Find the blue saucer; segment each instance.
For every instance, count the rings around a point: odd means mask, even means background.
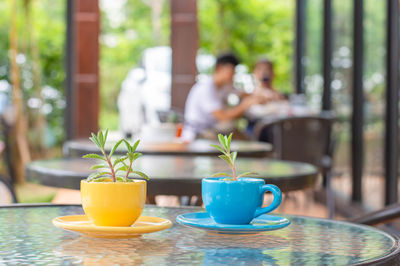
[[[273,215],[264,214],[252,220],[251,224],[239,225],[219,224],[214,221],[207,212],[196,212],[194,213],[188,213],[177,216],[176,221],[181,224],[184,225],[198,228],[213,231],[217,233],[234,234],[252,234],[261,232],[274,230],[281,229],[289,225],[290,221],[286,218]]]

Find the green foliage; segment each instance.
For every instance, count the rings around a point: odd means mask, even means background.
[[[244,1],[240,0],[203,0],[198,2],[199,7],[198,9],[200,40],[200,48],[209,53],[214,54],[229,50],[235,52],[247,66],[251,69],[259,57],[266,56],[270,58],[275,64],[275,85],[283,92],[291,92],[292,90],[290,73],[292,72],[293,44],[294,29],[293,25],[294,19],[294,2],[290,0],[272,1],[248,0]]]
[[[18,14],[10,14],[10,5],[11,1],[0,1],[0,46],[0,82],[3,84],[1,93],[6,93],[11,102],[12,97],[11,90],[4,90],[4,82],[11,83],[10,68],[10,63],[8,54],[9,50],[9,37],[10,15],[16,16],[17,22],[19,58],[18,64],[19,64],[21,76],[21,84],[23,95],[24,110],[29,120],[29,135],[31,145],[35,145],[36,139],[44,136],[39,136],[33,122],[36,114],[40,111],[46,115],[47,125],[45,138],[47,146],[52,146],[56,144],[61,144],[64,139],[64,110],[65,106],[64,91],[65,72],[64,67],[64,47],[66,23],[65,22],[65,3],[61,1],[44,0],[36,1],[31,1],[31,7],[30,12],[32,17],[32,21],[31,25],[27,25],[27,18],[25,12],[24,5],[26,1],[18,1]],[[28,104],[29,100],[38,101],[34,86],[34,77],[32,71],[33,64],[38,64],[40,72],[41,87],[47,89],[41,93],[44,101],[40,103],[40,109],[36,106]],[[33,57],[29,48],[30,42],[37,47],[39,55],[39,62],[33,62]],[[27,37],[30,36],[36,37],[31,40]],[[31,30],[31,34],[26,33]]]
[[[199,44],[201,51],[213,54],[228,50],[234,51],[250,69],[259,56],[268,56],[275,64],[275,86],[283,92],[292,92],[294,24],[294,14],[295,0],[270,1],[254,0],[199,0],[198,5],[199,33],[200,37]],[[118,119],[117,98],[122,82],[132,67],[139,65],[144,48],[162,45],[169,45],[170,31],[170,1],[164,0],[161,15],[161,31],[160,38],[154,38],[150,1],[130,0],[125,2],[117,14],[110,12],[108,8],[101,6],[100,65],[100,89],[101,99],[100,128],[118,129]],[[65,18],[66,8],[65,1],[42,0],[31,3],[33,19],[32,29],[38,43],[42,87],[51,88],[49,96],[44,99],[47,122],[46,140],[50,140],[48,145],[61,144],[64,139],[65,80],[64,57],[66,22]],[[367,123],[382,121],[382,102],[384,90],[385,30],[385,1],[365,0],[364,30],[365,34],[365,58],[364,71],[367,106],[366,117]],[[341,119],[348,121],[351,91],[352,55],[352,1],[334,0],[333,4],[333,80],[340,83],[342,87],[332,89],[333,104]],[[314,84],[307,83],[307,92],[311,98],[317,98],[317,103],[322,90],[322,29],[323,0],[307,0],[306,55],[304,59],[307,80],[315,76]],[[27,103],[29,99],[34,98],[33,81],[31,68],[32,58],[28,51],[24,9],[24,1],[19,1],[17,16],[20,54],[26,58],[20,62],[22,87],[26,113],[30,115],[35,112]],[[8,40],[10,16],[10,1],[0,1],[0,82],[10,82],[9,61],[9,44]],[[341,61],[351,62],[345,67],[341,65]],[[119,23],[114,22],[114,17],[119,17]],[[318,89],[310,91],[313,84]]]
[[[87,154],[83,156],[83,158],[98,159],[106,162],[106,164],[97,164],[92,166],[90,170],[97,170],[88,176],[87,181],[98,182],[103,182],[110,181],[110,178],[114,182],[133,182],[129,177],[134,176],[138,176],[144,179],[149,180],[148,176],[144,173],[139,171],[133,170],[132,166],[134,161],[139,158],[143,154],[135,152],[140,142],[140,140],[137,141],[132,145],[124,139],[119,140],[112,148],[109,154],[106,153],[105,148],[106,143],[108,135],[108,130],[106,130],[104,134],[101,130],[96,134],[92,133],[90,139],[100,150],[103,156],[96,154]],[[128,152],[124,156],[114,159],[114,162],[112,159],[113,154],[122,143],[125,144]]]
[[[224,179],[224,180],[231,181],[236,181],[238,178],[251,175],[255,175],[255,173],[250,172],[246,172],[237,176],[236,173],[235,165],[235,161],[237,157],[237,153],[236,151],[232,152],[230,147],[233,134],[232,132],[229,136],[218,134],[218,138],[220,145],[220,146],[213,144],[211,144],[211,146],[217,149],[223,153],[224,154],[217,156],[226,162],[228,163],[232,170],[232,174],[222,173],[217,173],[211,176],[216,177],[229,177]]]

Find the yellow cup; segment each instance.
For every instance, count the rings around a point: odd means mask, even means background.
[[[146,198],[146,181],[142,180],[136,180],[132,182],[88,182],[85,180],[81,180],[81,191],[82,205],[85,213],[95,226],[131,226],[140,216],[144,207]]]

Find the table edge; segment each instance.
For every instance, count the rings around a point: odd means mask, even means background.
[[[337,223],[349,224],[353,226],[356,226],[368,228],[370,230],[377,231],[386,235],[394,239],[396,246],[393,252],[390,253],[381,258],[376,259],[372,259],[364,262],[353,264],[356,265],[384,265],[391,262],[396,262],[395,259],[400,257],[400,237],[384,230],[376,228],[372,226],[354,223],[348,221],[334,220],[323,218],[307,216],[299,215],[293,215],[277,214],[277,215],[289,217],[294,217],[326,221]],[[64,204],[42,203],[29,203],[27,204],[15,203],[13,204],[0,205],[0,209],[19,208],[49,207],[82,207],[82,204]],[[200,211],[205,209],[200,207],[194,206],[185,206],[184,209],[191,209]],[[151,206],[168,209],[181,209],[181,207],[165,207],[153,205],[145,205],[149,207]]]

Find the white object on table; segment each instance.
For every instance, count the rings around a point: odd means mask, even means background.
[[[175,140],[176,136],[176,124],[172,123],[162,123],[158,124],[147,124],[143,125],[141,129],[140,136],[141,141],[148,142],[171,142]]]
[[[251,119],[257,119],[264,118],[270,116],[298,116],[315,114],[316,111],[309,107],[305,105],[292,104],[286,101],[275,101],[277,102],[272,102],[262,105],[255,105],[250,107],[246,113],[246,116]]]

